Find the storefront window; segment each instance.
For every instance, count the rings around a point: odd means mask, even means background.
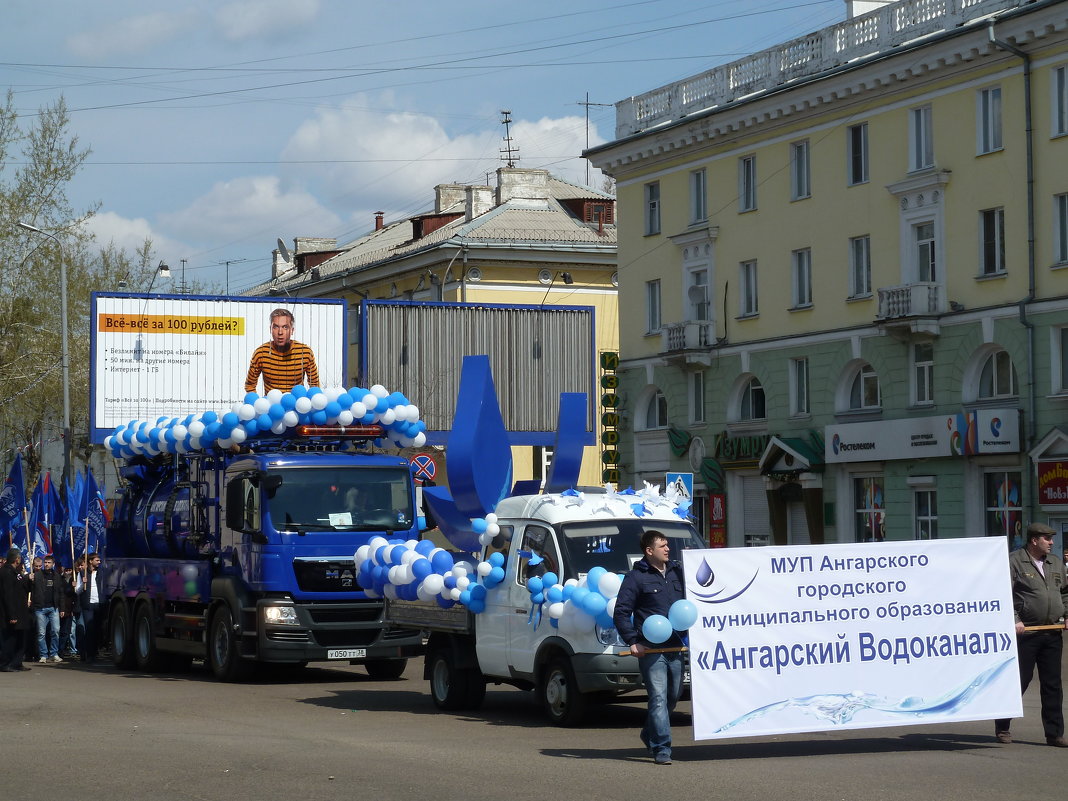
[[[996,471],[985,474],[984,494],[985,498],[985,524],[987,536],[1007,536],[1010,540],[1010,547],[1015,548],[1022,546],[1021,500],[1021,473],[1011,471]]]
[[[855,537],[857,542],[882,542],[885,538],[885,510],[884,479],[880,476],[854,478]]]
[[[937,528],[937,494],[935,490],[925,490],[915,491],[915,538],[919,540],[937,539],[938,535]]]

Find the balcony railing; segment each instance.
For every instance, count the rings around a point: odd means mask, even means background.
[[[939,285],[934,283],[914,283],[901,286],[878,288],[878,317],[884,320],[928,316],[943,312]]]
[[[620,139],[694,113],[718,107],[750,95],[773,89],[795,79],[814,75],[847,63],[874,56],[926,35],[955,28],[998,11],[1023,5],[1031,0],[902,0],[876,10],[646,93],[616,103],[616,138]]]
[[[661,353],[667,353],[708,348],[712,343],[712,323],[708,321],[688,321],[679,323],[665,324],[661,326]]]

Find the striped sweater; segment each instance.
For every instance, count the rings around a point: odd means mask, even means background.
[[[245,384],[245,392],[255,391],[261,373],[263,377],[264,394],[276,388],[284,392],[288,391],[298,384],[303,384],[306,374],[309,386],[319,387],[319,375],[313,351],[310,347],[295,340],[291,340],[287,351],[279,351],[268,341],[255,350],[250,361],[249,369]]]

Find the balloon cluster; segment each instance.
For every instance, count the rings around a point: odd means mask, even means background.
[[[495,564],[481,570],[467,561],[456,562],[452,554],[428,540],[419,541],[394,539],[390,540],[379,536],[359,548],[354,555],[359,584],[369,596],[406,600],[436,601],[442,608],[451,608],[457,601],[476,613],[484,610],[486,593],[489,588],[485,580],[479,584],[479,579],[492,573]],[[502,567],[499,576],[495,576],[497,583],[504,578]],[[499,563],[503,566],[503,555]]]
[[[326,425],[380,424],[386,438],[399,447],[419,447],[426,443],[426,424],[419,419],[419,409],[399,392],[391,393],[379,384],[368,389],[335,387],[326,389],[297,385],[288,393],[274,388],[263,396],[251,391],[227,413],[208,411],[179,418],[162,416],[155,421],[133,420],[115,429],[103,442],[115,458],[182,453],[213,447],[229,448],[259,434],[281,435],[301,424]]]
[[[580,580],[570,579],[561,584],[556,574],[550,572],[538,577],[529,578],[527,584],[533,606],[540,609],[543,604],[551,625],[564,633],[576,634],[591,631],[597,626],[604,628],[612,628],[616,599],[622,580],[620,576],[596,565]]]
[[[649,616],[643,621],[642,632],[645,639],[652,643],[663,643],[671,636],[672,631],[685,631],[692,627],[697,620],[698,612],[696,605],[685,599],[680,599],[671,605],[667,616],[655,614]]]

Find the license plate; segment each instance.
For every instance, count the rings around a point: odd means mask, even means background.
[[[334,649],[328,650],[327,659],[359,659],[366,658],[366,649],[361,648],[357,649]]]

